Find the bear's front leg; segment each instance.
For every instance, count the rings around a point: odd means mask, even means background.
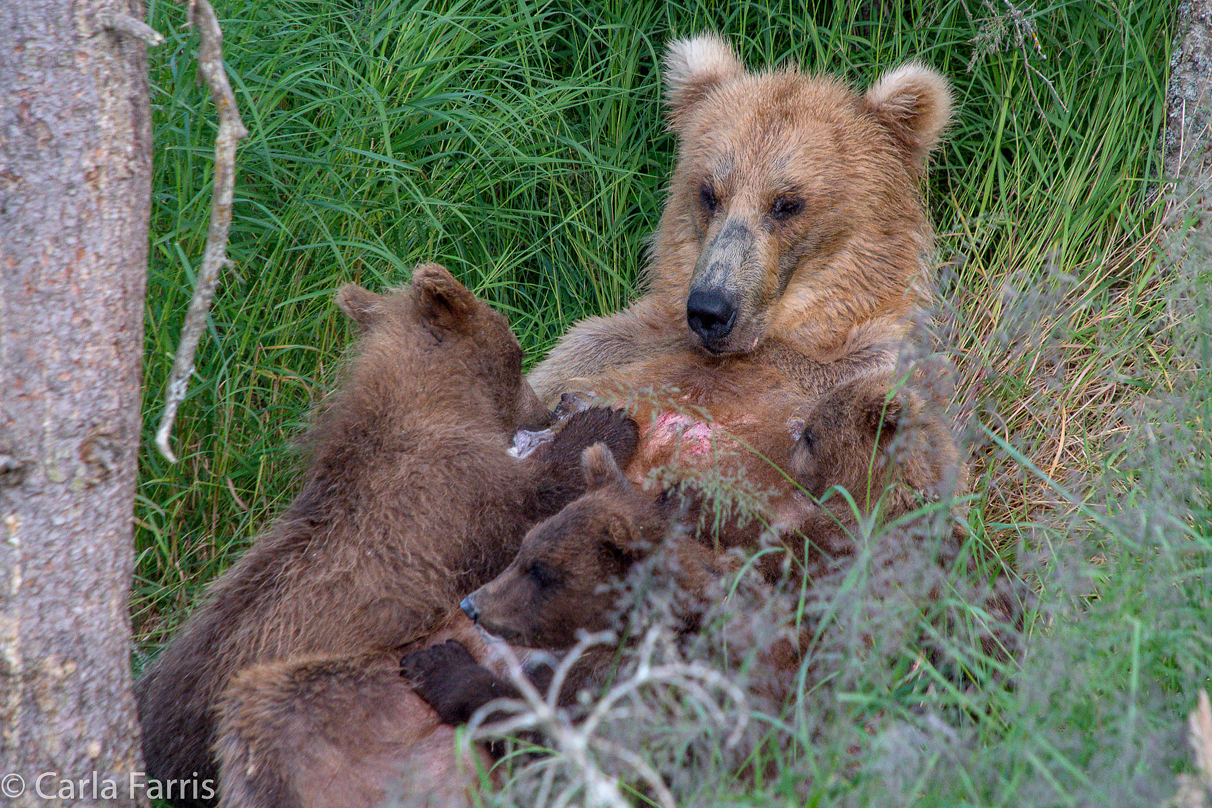
[[[531,370],[528,380],[539,398],[550,407],[572,385],[598,379],[611,370],[669,355],[680,350],[693,348],[683,308],[675,310],[650,298],[642,298],[626,309],[603,317],[590,317],[575,324],[548,355]]]

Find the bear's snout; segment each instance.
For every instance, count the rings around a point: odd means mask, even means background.
[[[475,623],[479,622],[480,613],[471,595],[469,595],[460,602],[460,607],[465,614]]]
[[[714,347],[727,337],[732,330],[736,319],[736,308],[729,298],[720,290],[716,289],[695,290],[689,296],[687,302],[687,324],[702,340],[704,345],[709,351],[716,352]]]

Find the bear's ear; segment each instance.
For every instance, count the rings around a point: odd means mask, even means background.
[[[582,452],[582,470],[589,490],[593,490],[610,485],[626,485],[626,479],[617,464],[611,451],[606,444],[598,442],[588,447]]]
[[[865,104],[906,150],[912,162],[919,170],[924,168],[928,156],[936,146],[943,131],[951,119],[952,97],[949,81],[938,72],[918,62],[911,62],[882,75],[866,93]]]
[[[476,309],[477,301],[470,291],[439,264],[431,263],[418,266],[413,272],[411,288],[418,315],[429,328],[449,331],[464,332]]]
[[[785,424],[785,428],[790,436],[793,443],[799,441],[805,430],[807,423],[803,414],[799,414],[788,419]]]
[[[666,100],[669,110],[671,129],[681,131],[687,122],[691,111],[710,91],[727,79],[744,74],[744,69],[727,43],[716,34],[704,34],[693,38],[672,41],[668,47],[664,64],[664,79]]]
[[[896,435],[900,428],[905,408],[905,397],[907,393],[902,389],[888,395],[882,394],[873,395],[863,403],[863,422],[871,437],[876,440],[878,446],[885,447]]]
[[[627,572],[635,563],[639,557],[636,551],[637,538],[627,521],[615,514],[611,514],[603,531],[604,535],[598,546],[599,560],[620,573]]]
[[[360,332],[364,333],[378,322],[385,310],[382,297],[354,283],[350,283],[343,286],[337,293],[335,299],[338,306],[358,327]]]

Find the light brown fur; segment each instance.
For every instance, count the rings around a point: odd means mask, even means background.
[[[481,302],[438,265],[419,266],[408,289],[381,296],[351,285],[341,290],[337,302],[362,330],[360,351],[341,390],[311,432],[312,455],[299,496],[228,572],[208,587],[207,598],[136,686],[149,777],[176,780],[217,776],[211,745],[218,741],[228,760],[244,760],[237,743],[258,736],[247,724],[255,719],[272,728],[285,719],[273,705],[305,714],[311,707],[281,691],[277,700],[261,692],[272,683],[312,682],[310,661],[390,657],[436,633],[461,595],[491,578],[511,560],[528,526],[555,512],[584,489],[579,467],[582,447],[601,438],[628,455],[634,443],[634,427],[618,416],[598,409],[577,415],[554,439],[523,460],[509,456],[507,447],[516,429],[542,427],[550,418],[521,375],[521,350],[504,317]],[[254,794],[234,779],[249,777],[248,766],[230,768],[220,790],[225,806],[306,805],[302,781],[286,789],[294,803]],[[242,717],[228,732],[216,727],[214,710],[234,674],[251,667],[283,663],[241,680],[252,689],[243,707],[232,706],[225,715]],[[383,692],[372,676],[363,695],[379,701]],[[327,701],[317,696],[318,715],[298,720],[322,720]],[[345,749],[353,761],[367,749]]]
[[[917,188],[929,154],[950,117],[950,91],[943,77],[915,62],[890,71],[862,96],[832,78],[808,76],[792,69],[748,72],[719,38],[707,36],[671,43],[665,71],[670,123],[680,140],[679,157],[645,277],[645,294],[627,310],[578,323],[529,377],[539,395],[548,401],[570,387],[586,388],[612,371],[643,377],[645,363],[663,364],[671,354],[688,351],[722,358],[715,371],[721,378],[734,370],[733,358],[747,357],[779,369],[790,386],[802,385],[816,363],[828,363],[863,351],[894,352],[905,335],[912,314],[929,299],[923,263],[932,232]],[[733,315],[731,323],[714,331],[692,304],[696,292],[715,297]]]
[[[788,419],[827,391],[857,376],[882,375],[892,369],[890,357],[869,350],[829,363],[799,362],[797,384],[789,384],[778,361],[784,360],[767,347],[757,354],[725,360],[685,350],[646,364],[642,372],[610,371],[595,386],[598,396],[626,410],[639,426],[639,446],[626,470],[630,479],[638,483],[675,484],[697,481],[720,481],[742,475],[773,484],[774,490],[787,488],[767,472],[772,464],[785,469],[789,461],[786,442],[771,434],[782,435]],[[721,372],[721,362],[728,362],[727,371]]]
[[[625,311],[577,323],[530,376],[538,395],[549,400],[566,391],[586,391],[625,405],[641,428],[641,445],[627,472],[634,482],[658,473],[663,486],[718,480],[742,492],[757,491],[778,511],[795,492],[784,476],[770,474],[771,462],[785,470],[787,446],[763,439],[770,426],[779,430],[793,412],[853,378],[891,373],[913,317],[930,298],[924,262],[933,237],[918,188],[929,156],[950,117],[950,90],[943,77],[915,62],[893,69],[861,95],[833,78],[807,75],[793,69],[748,72],[720,38],[704,36],[672,43],[666,57],[665,78],[670,124],[681,146],[644,282],[645,294]],[[714,534],[728,544],[752,544],[752,533],[716,529]],[[741,503],[741,510],[763,510],[762,502]],[[781,513],[762,520],[786,523]]]

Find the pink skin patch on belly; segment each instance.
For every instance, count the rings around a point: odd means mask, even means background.
[[[705,422],[680,413],[665,410],[641,432],[641,440],[653,445],[667,446],[676,442],[680,444],[682,451],[693,454],[703,454],[710,451],[713,427]]]
[[[733,465],[744,452],[743,444],[738,444],[734,436],[736,429],[750,424],[751,416],[745,414],[735,417],[735,423],[715,420],[711,414],[691,414],[682,409],[658,409],[654,415],[637,419],[640,432],[637,451],[628,469],[628,477],[642,485],[651,470],[658,469],[677,469],[676,476],[696,471],[709,472]]]

